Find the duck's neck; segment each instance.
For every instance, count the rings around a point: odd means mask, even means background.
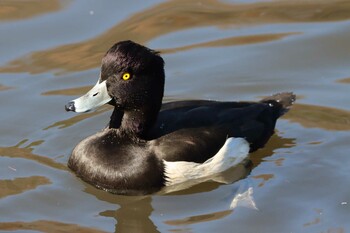
[[[113,112],[110,118],[109,127],[109,128],[113,128],[116,129],[120,127],[121,125],[122,120],[124,113],[124,112],[120,110],[116,107],[115,107]]]
[[[146,135],[154,124],[157,118],[158,113],[159,109],[155,111],[156,110],[150,111],[149,109],[145,109],[127,110],[123,111],[117,108],[115,108],[110,120],[109,127],[112,128],[117,128],[121,131],[133,137],[142,138],[146,136]]]

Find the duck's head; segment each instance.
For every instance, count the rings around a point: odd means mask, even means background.
[[[65,107],[66,111],[83,112],[87,112],[104,104],[108,103],[113,105],[121,111],[135,111],[158,112],[160,108],[164,89],[164,62],[157,52],[131,41],[123,41],[117,43],[110,48],[105,55],[102,60],[100,75],[98,81],[94,87],[84,95],[69,102]]]

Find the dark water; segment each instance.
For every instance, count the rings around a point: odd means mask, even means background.
[[[0,0],[0,113],[0,231],[53,232],[304,232],[350,233],[350,146],[350,1],[333,0],[285,1],[237,1],[233,0],[175,1],[112,1]],[[97,80],[101,57],[112,44],[123,39],[130,39],[161,51],[166,62],[166,86],[165,101],[185,99],[257,100],[263,96],[283,91],[294,91],[298,97],[297,104],[277,125],[277,131],[265,148],[251,155],[254,166],[250,174],[240,181],[227,185],[208,182],[178,193],[140,197],[115,196],[95,189],[76,178],[65,166],[73,147],[82,139],[105,127],[111,113],[108,105],[88,114],[73,114],[64,112],[64,104],[87,90]],[[242,186],[251,187],[257,209],[244,207],[229,208],[232,199]]]

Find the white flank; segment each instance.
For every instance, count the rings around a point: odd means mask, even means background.
[[[218,152],[217,154],[203,163],[186,162],[182,161],[174,162],[170,162],[163,160],[165,168],[166,182],[166,186],[177,185],[187,181],[193,180],[197,180],[201,182],[207,180],[211,180],[213,176],[230,168],[237,165],[244,160],[247,156],[249,152],[249,144],[245,139],[241,138],[228,138],[222,148]],[[193,184],[198,182],[194,182]]]

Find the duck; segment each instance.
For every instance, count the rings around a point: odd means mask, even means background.
[[[100,131],[84,139],[75,146],[68,160],[68,167],[82,180],[98,188],[115,194],[126,195],[143,195],[155,193],[166,187],[177,185],[192,180],[202,180],[224,171],[240,163],[251,153],[263,147],[274,132],[277,119],[286,113],[295,101],[295,95],[291,92],[284,92],[272,95],[255,102],[245,101],[183,100],[163,103],[165,79],[164,61],[159,52],[129,40],[117,42],[103,55],[98,81],[85,95],[68,102],[65,106],[65,110],[80,113],[87,112],[106,104],[112,105],[114,109],[107,126]]]

